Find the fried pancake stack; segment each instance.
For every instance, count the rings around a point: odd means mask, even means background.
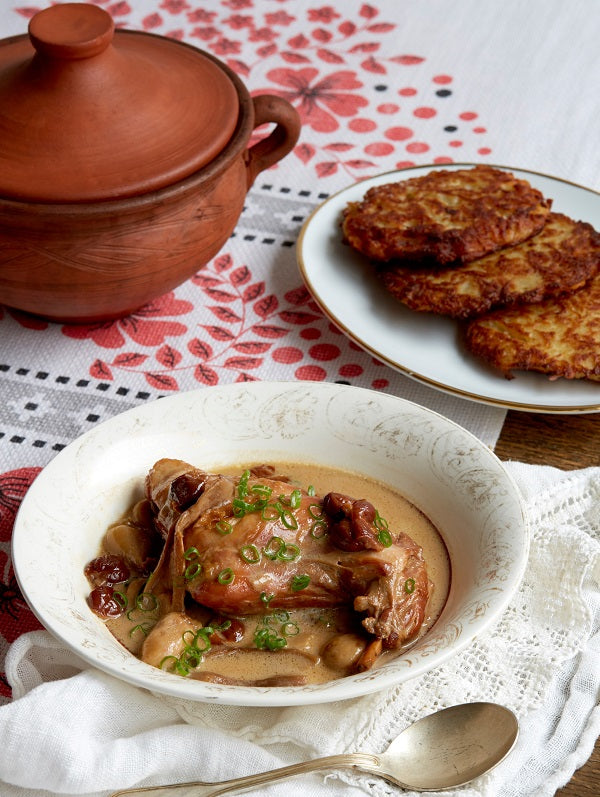
[[[394,297],[415,311],[443,314],[466,322],[465,339],[468,349],[510,377],[513,370],[536,370],[554,377],[600,379],[600,235],[591,225],[551,211],[552,201],[512,174],[485,165],[454,171],[435,171],[418,178],[369,189],[362,202],[349,204],[343,213],[342,228],[346,242],[372,260],[383,284]]]
[[[488,166],[479,166],[471,169],[435,171],[418,178],[371,188],[360,203],[349,203],[344,213],[342,226],[347,242],[375,262],[397,260],[439,265],[450,265],[469,262],[506,246],[519,243],[540,230],[544,225],[551,206],[539,191],[508,173]]]

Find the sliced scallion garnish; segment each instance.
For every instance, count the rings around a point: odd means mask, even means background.
[[[288,621],[282,625],[281,631],[284,637],[299,635],[300,629],[296,622]]]
[[[114,590],[112,597],[124,612],[128,605],[128,598],[126,594],[118,590]]]
[[[303,590],[308,587],[310,582],[310,578],[307,574],[303,574],[294,576],[291,582],[291,591],[299,591]]]
[[[136,608],[144,612],[151,612],[158,608],[158,600],[154,594],[145,592],[138,594],[135,601]]]
[[[218,583],[225,585],[230,585],[235,580],[235,575],[234,571],[230,568],[225,568],[218,574],[217,579]]]
[[[390,547],[393,541],[390,532],[386,529],[381,529],[378,533],[378,541],[385,547]]]
[[[278,635],[277,632],[272,629],[263,626],[256,629],[254,636],[255,645],[258,649],[265,650],[269,650],[274,651],[286,647],[287,643],[286,639],[283,637]]]
[[[308,506],[308,512],[311,517],[315,519],[319,519],[322,518],[324,512],[322,504],[313,503]]]
[[[242,559],[246,562],[250,564],[255,564],[260,562],[261,556],[260,552],[257,547],[253,544],[249,544],[242,547],[239,552]]]
[[[138,624],[131,628],[129,634],[132,638],[136,631],[141,631],[146,637],[150,631],[154,627],[154,623],[147,622],[143,622]]]
[[[328,529],[326,521],[322,519],[317,519],[312,523],[310,530],[310,535],[315,539],[321,539],[327,535]]]
[[[276,559],[280,551],[285,548],[285,541],[281,537],[277,536],[273,536],[262,550],[264,555],[272,560]]]

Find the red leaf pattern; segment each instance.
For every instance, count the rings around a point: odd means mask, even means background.
[[[231,285],[240,286],[247,283],[251,278],[251,273],[247,265],[235,269],[231,272],[230,277],[230,282],[233,284]]]
[[[212,338],[219,341],[231,341],[235,339],[235,335],[231,331],[226,329],[222,327],[203,325],[203,327]]]
[[[267,317],[271,314],[278,308],[279,304],[277,297],[273,294],[269,295],[255,303],[254,308],[255,313],[263,318]]]
[[[262,324],[264,325],[256,325],[251,328],[253,332],[261,337],[268,338],[279,338],[288,334],[290,331],[286,328],[270,325]]]
[[[160,390],[170,390],[174,391],[178,390],[178,383],[174,378],[163,373],[155,373],[147,372],[145,375],[150,386]]]
[[[147,355],[134,352],[123,352],[115,357],[113,361],[114,365],[122,367],[136,367],[142,364],[147,359]]]
[[[201,365],[198,365],[194,370],[194,378],[199,382],[207,386],[213,386],[219,384],[219,378],[217,372],[212,368]]]
[[[244,302],[254,302],[264,293],[265,289],[265,284],[262,280],[249,286],[243,291],[242,297]]]
[[[236,370],[252,369],[257,368],[261,365],[263,361],[261,358],[239,357],[231,357],[226,360],[224,364],[225,368],[230,368]]]
[[[167,368],[172,369],[176,367],[181,362],[182,356],[180,352],[169,345],[163,345],[156,353],[156,359],[159,363]]]
[[[242,319],[235,313],[230,309],[226,307],[220,306],[212,306],[208,308],[220,321],[231,324],[240,322]]]
[[[89,371],[90,375],[96,379],[103,380],[112,380],[113,378],[112,372],[110,368],[107,363],[97,358],[90,367]]]
[[[227,291],[222,290],[214,288],[206,288],[205,292],[211,299],[215,301],[228,302],[232,302],[236,300],[236,295]]]
[[[213,354],[213,349],[208,343],[197,338],[193,338],[188,344],[188,349],[193,355],[202,359],[207,360],[211,358]]]

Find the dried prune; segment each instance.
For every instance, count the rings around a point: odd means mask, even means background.
[[[112,554],[107,554],[95,558],[88,563],[84,570],[86,576],[91,583],[99,586],[107,584],[113,584],[122,583],[128,580],[130,576],[130,570],[127,564],[123,558]]]
[[[120,616],[126,610],[126,601],[120,598],[120,593],[116,593],[113,587],[104,585],[94,588],[88,596],[88,604],[94,613],[103,618],[114,618]]]

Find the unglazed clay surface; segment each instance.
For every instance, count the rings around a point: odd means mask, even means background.
[[[216,254],[232,232],[241,212],[246,193],[258,174],[285,156],[297,141],[300,129],[299,113],[284,99],[261,94],[253,99],[235,73],[211,55],[171,39],[133,31],[113,31],[113,21],[105,11],[89,4],[71,3],[51,7],[31,18],[29,35],[0,41],[0,218],[0,297],[4,304],[58,321],[81,322],[121,317],[186,280]],[[266,122],[276,125],[266,138],[248,147],[253,130]],[[60,124],[47,126],[47,118],[59,120]]]

